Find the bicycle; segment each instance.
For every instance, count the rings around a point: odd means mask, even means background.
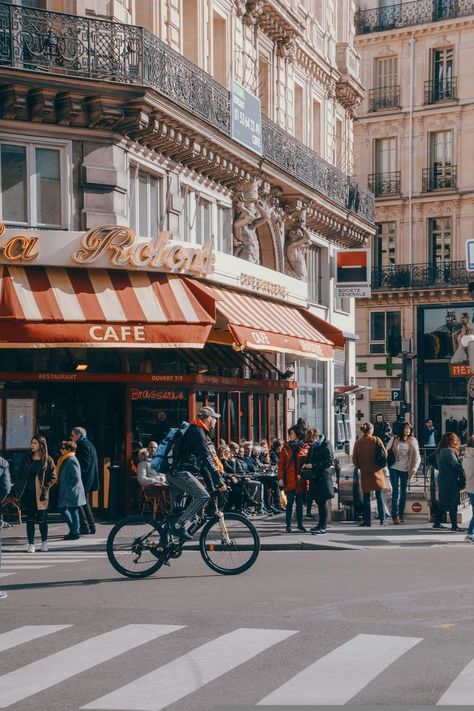
[[[119,521],[111,530],[107,540],[106,548],[109,561],[116,571],[128,578],[145,578],[156,572],[164,565],[170,565],[170,561],[180,557],[185,543],[170,532],[170,528],[181,513],[174,510],[161,521],[148,519],[142,516],[129,516]],[[257,530],[245,516],[232,512],[222,512],[215,493],[207,506],[199,516],[191,523],[188,532],[192,535],[202,528],[199,540],[199,550],[204,561],[212,570],[223,575],[235,575],[245,572],[254,564],[260,551],[260,540]]]

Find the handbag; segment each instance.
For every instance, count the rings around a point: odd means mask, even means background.
[[[456,474],[456,482],[460,491],[462,491],[465,489],[467,481],[466,482],[466,477],[463,469],[459,468]]]
[[[393,493],[393,489],[389,475],[386,469],[384,469],[384,480],[385,484],[383,490],[384,491],[390,494]]]
[[[394,465],[396,460],[396,456],[393,450],[393,443],[392,441],[392,445],[387,451],[387,460],[386,464],[390,469]]]
[[[380,440],[379,441],[378,437],[375,446],[375,460],[377,465],[379,469],[383,469],[387,464],[387,458],[384,452],[383,446]]]

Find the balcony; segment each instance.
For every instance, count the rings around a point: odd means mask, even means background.
[[[437,165],[431,168],[423,169],[422,192],[426,193],[427,192],[447,190],[453,190],[457,189],[457,165]]]
[[[468,16],[474,14],[474,0],[415,0],[415,1],[371,9],[357,11],[355,17],[356,34],[360,35],[397,29],[415,25],[432,23],[455,18]]]
[[[376,88],[369,90],[369,112],[376,112],[388,109],[400,109],[400,85],[391,86]]]
[[[395,172],[381,173],[376,173],[368,175],[368,186],[370,191],[374,193],[376,197],[391,195],[400,195],[400,190],[401,174],[399,170]]]
[[[458,287],[467,287],[469,279],[464,260],[456,262],[447,262],[436,264],[430,263],[407,265],[393,265],[382,267],[373,267],[372,272],[371,286],[374,291],[406,289],[412,289]]]
[[[144,28],[98,19],[23,7],[0,2],[0,67],[72,77],[150,88],[228,137],[231,138],[230,94],[227,89],[215,81],[213,77],[175,51]],[[374,222],[374,198],[368,191],[264,116],[262,116],[263,158],[294,176],[307,186],[321,193],[342,208],[351,210],[366,221]]]
[[[435,80],[425,81],[424,102],[426,104],[432,104],[441,102],[458,101],[457,88],[457,77],[450,78],[452,79],[441,81]]]

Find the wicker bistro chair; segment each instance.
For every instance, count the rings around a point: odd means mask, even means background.
[[[153,485],[151,486],[142,487],[142,496],[140,508],[140,512],[143,516],[147,511],[151,511],[154,519],[168,515],[171,509],[171,505],[168,486]]]

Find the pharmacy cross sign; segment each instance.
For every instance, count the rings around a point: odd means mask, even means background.
[[[374,367],[375,370],[385,370],[385,372],[388,377],[392,377],[394,373],[394,370],[402,370],[402,365],[393,364],[392,356],[388,355],[386,358],[385,363],[375,364]]]
[[[363,419],[365,418],[365,416],[363,412],[359,409],[358,410],[356,414],[356,417],[359,422]]]

